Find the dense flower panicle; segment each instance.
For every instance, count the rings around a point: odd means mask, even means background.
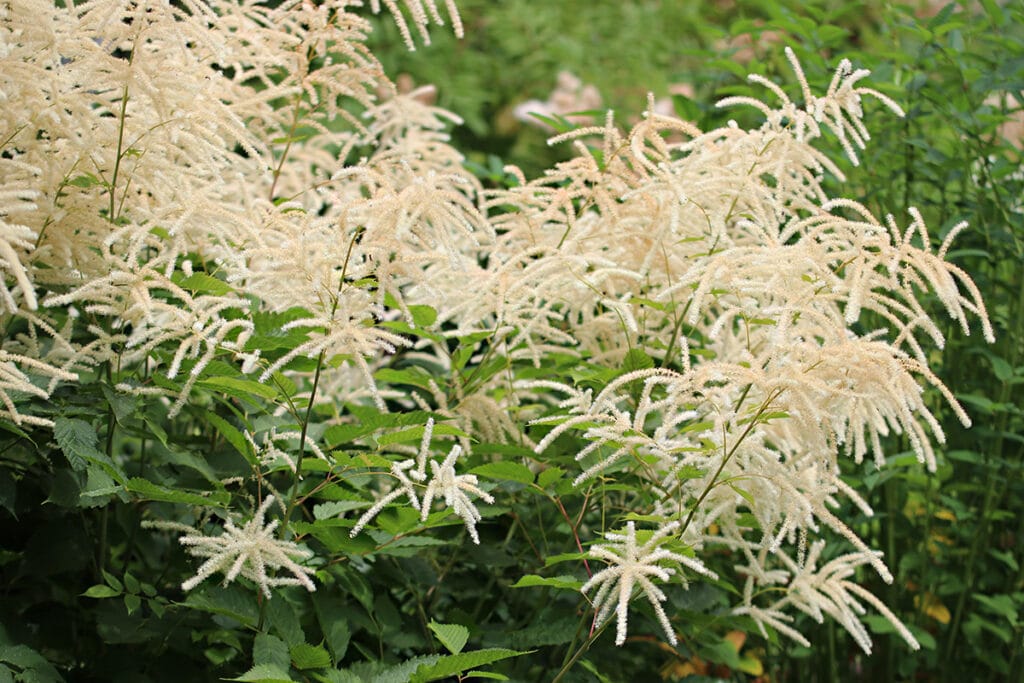
[[[0,314],[12,314],[21,307],[15,297],[22,300],[29,309],[35,310],[38,306],[35,289],[25,262],[25,254],[32,250],[39,234],[31,227],[18,222],[19,214],[27,217],[38,208],[34,202],[37,193],[29,187],[36,169],[12,160],[0,158],[0,177],[4,178],[4,186],[0,191],[0,273],[4,273],[0,281]]]
[[[662,122],[650,116],[630,135],[629,153],[619,152],[624,167],[604,159],[602,191],[619,183],[620,196],[609,199],[577,190],[573,211],[552,212],[557,202],[517,203],[521,209],[502,218],[507,227],[495,249],[517,240],[571,253],[593,278],[609,260],[645,286],[632,291],[679,312],[716,361],[684,366],[682,374],[658,370],[624,373],[596,396],[552,382],[521,382],[520,392],[546,388],[571,397],[533,424],[552,426],[535,450],[540,454],[562,434],[577,429],[584,441],[578,486],[595,477],[638,476],[663,493],[656,510],[668,517],[689,518],[684,538],[698,549],[719,543],[744,553],[750,585],[801,588],[787,559],[789,543],[804,544],[827,527],[854,545],[849,561],[869,565],[889,582],[892,577],[883,560],[831,512],[840,495],[871,511],[839,477],[842,450],[859,462],[867,453],[883,464],[882,436],[905,433],[922,463],[934,469],[933,441],[943,442],[942,429],[922,397],[922,383],[938,388],[965,425],[968,417],[928,367],[925,341],[942,345],[943,333],[921,305],[919,291],[935,292],[951,317],[967,332],[967,315],[978,316],[987,340],[992,330],[978,290],[960,270],[944,261],[949,242],[932,254],[926,228],[918,212],[906,231],[878,222],[860,204],[828,198],[820,183],[825,171],[841,177],[838,167],[808,144],[830,127],[853,161],[869,136],[862,123],[861,95],[873,95],[899,115],[899,108],[886,97],[857,85],[866,73],[841,64],[826,95],[813,97],[792,55],[804,95],[803,109],[792,103],[781,89],[761,79],[784,103],[777,109],[746,98],[730,98],[721,104],[755,104],[768,118],[760,130],[744,131],[734,127],[703,133],[686,127],[681,142],[654,141],[650,130]],[[867,649],[866,631],[854,617],[871,604],[904,633],[905,629],[875,598],[830,582],[830,613]],[[605,358],[606,348],[574,312],[598,306],[563,287],[559,303],[570,332],[596,358]],[[642,319],[650,337],[669,347],[676,339],[656,336],[679,328],[648,310],[619,317],[619,345],[631,336],[632,320]],[[803,640],[785,621],[786,601],[761,609],[752,598],[739,609],[761,623]],[[849,330],[869,310],[889,327],[858,336]],[[543,180],[500,196],[505,201],[543,196]],[[734,524],[740,507],[750,509],[760,524],[757,533]],[[563,166],[582,178],[593,178],[585,155],[578,168]],[[643,240],[652,233],[661,240],[660,253]],[[734,486],[712,486],[721,480],[743,482]],[[598,208],[581,216],[577,206]]]
[[[274,538],[274,532],[279,524],[279,519],[265,523],[265,515],[275,500],[274,496],[267,496],[256,511],[253,517],[240,528],[230,519],[225,520],[223,534],[212,536],[194,534],[182,536],[179,541],[192,556],[207,558],[197,571],[196,575],[182,584],[182,590],[191,590],[215,573],[223,573],[225,585],[241,575],[256,583],[267,598],[272,598],[272,587],[286,585],[301,585],[311,592],[317,589],[311,578],[316,570],[299,564],[295,560],[307,560],[314,556],[313,552],[293,542]],[[286,569],[290,576],[275,576],[272,572],[279,569]]]

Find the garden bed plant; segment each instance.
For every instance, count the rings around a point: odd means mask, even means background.
[[[452,2],[146,2],[0,2],[0,444],[0,517],[3,521],[0,680],[235,680],[244,681],[617,680],[643,670],[678,679],[702,670],[739,678],[764,675],[765,647],[812,646],[804,618],[841,627],[864,654],[872,653],[874,631],[891,631],[909,654],[933,636],[898,616],[869,582],[894,583],[893,552],[874,543],[872,508],[856,481],[905,451],[919,473],[936,473],[950,417],[969,426],[968,412],[935,372],[939,352],[953,335],[996,340],[982,296],[969,274],[947,258],[967,224],[930,225],[913,206],[877,215],[862,197],[840,193],[849,165],[870,164],[872,124],[905,113],[858,65],[836,57],[830,79],[811,84],[792,49],[779,48],[791,72],[786,82],[751,75],[753,89],[716,102],[742,119],[706,129],[653,108],[626,126],[610,111],[584,127],[548,120],[571,155],[535,177],[501,164],[485,176],[452,145],[447,131],[460,119],[430,103],[427,89],[399,92],[366,44],[370,14],[386,9],[408,49],[425,50],[432,32],[464,30]]]

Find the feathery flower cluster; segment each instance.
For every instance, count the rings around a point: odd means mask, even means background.
[[[879,601],[848,589],[813,593],[763,609],[756,605],[764,587],[796,593],[808,575],[829,586],[827,570],[796,562],[792,554],[829,528],[856,548],[846,561],[871,566],[886,582],[893,579],[883,560],[831,511],[842,495],[870,514],[870,507],[840,479],[842,453],[884,464],[883,436],[904,433],[923,465],[937,466],[931,443],[945,439],[939,424],[922,397],[922,384],[935,386],[966,426],[968,417],[928,366],[927,347],[944,343],[942,330],[920,303],[921,292],[932,292],[966,334],[969,315],[979,318],[985,339],[993,335],[980,293],[964,272],[944,260],[955,228],[935,253],[921,215],[911,209],[911,225],[903,230],[891,216],[883,224],[855,201],[829,198],[821,185],[824,172],[843,178],[836,165],[810,144],[829,128],[853,162],[868,139],[860,98],[872,95],[900,116],[896,103],[859,83],[868,74],[841,63],[825,96],[813,96],[793,54],[787,51],[805,98],[798,106],[779,87],[757,78],[783,101],[777,108],[749,98],[728,98],[721,105],[752,104],[766,115],[762,127],[748,131],[732,126],[706,133],[652,112],[625,137],[610,124],[559,136],[576,142],[581,155],[539,180],[494,193],[494,204],[514,203],[520,210],[501,216],[503,232],[492,253],[517,254],[517,241],[530,251],[526,266],[504,275],[516,284],[547,263],[562,265],[543,285],[558,290],[517,313],[516,332],[532,336],[524,348],[566,347],[564,336],[591,359],[615,362],[630,348],[643,348],[660,367],[623,372],[597,391],[551,380],[518,382],[518,398],[544,403],[547,394],[568,396],[530,424],[551,426],[534,450],[541,455],[561,436],[572,431],[583,440],[578,487],[596,478],[626,478],[655,498],[655,513],[682,521],[683,541],[698,551],[719,544],[742,554],[747,587],[740,611],[784,633],[781,607],[837,617],[866,651],[870,645],[850,616]],[[859,335],[853,330],[869,314],[885,326]],[[741,510],[755,515],[757,530],[736,525]],[[586,135],[599,135],[600,155],[580,145]],[[907,637],[889,610],[879,609]],[[461,310],[475,307],[462,298]]]
[[[197,570],[196,575],[182,584],[182,590],[191,590],[215,573],[223,573],[225,585],[241,575],[255,583],[267,598],[272,597],[271,587],[286,585],[301,585],[311,592],[317,590],[311,578],[315,573],[314,569],[298,564],[296,560],[308,560],[314,556],[313,552],[293,542],[274,538],[274,533],[279,524],[279,519],[265,523],[265,515],[276,499],[269,494],[256,511],[253,517],[240,528],[230,519],[225,520],[223,533],[216,536],[193,534],[181,536],[178,541],[195,557],[208,558]],[[287,570],[291,576],[276,576],[271,574],[278,569]]]
[[[426,520],[430,512],[432,502],[436,499],[443,499],[448,508],[463,520],[473,542],[480,543],[476,525],[481,519],[481,515],[467,494],[471,493],[490,504],[494,502],[493,497],[478,487],[478,481],[476,475],[458,475],[454,466],[462,452],[461,445],[454,444],[445,459],[439,464],[436,460],[429,460],[432,475],[426,485],[422,500],[418,498],[414,482],[423,482],[428,479],[425,472],[434,423],[431,417],[426,424],[416,461],[409,459],[392,465],[390,472],[398,484],[375,502],[357,521],[349,535],[354,537],[382,510],[395,499],[406,496],[413,508],[420,512],[422,522]]]
[[[662,526],[643,543],[638,545],[634,521],[629,521],[624,534],[610,532],[605,534],[605,539],[612,542],[593,546],[589,551],[589,557],[608,562],[610,566],[594,574],[580,589],[584,593],[600,585],[593,601],[595,612],[595,627],[604,623],[614,607],[617,617],[616,645],[623,645],[627,635],[627,610],[634,586],[639,587],[652,606],[669,642],[673,645],[677,645],[677,638],[661,603],[666,600],[665,593],[653,583],[650,576],[667,582],[675,572],[675,568],[660,566],[663,561],[679,563],[698,573],[713,578],[717,577],[698,560],[658,547],[665,538],[680,526],[676,521]]]

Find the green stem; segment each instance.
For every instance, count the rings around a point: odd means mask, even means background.
[[[829,661],[828,674],[830,683],[839,683],[840,677],[836,644],[836,636],[835,623],[829,620],[827,627],[828,637],[828,645]]]
[[[298,501],[303,459],[305,454],[307,433],[326,356],[326,349],[321,349],[317,361],[315,373],[305,414],[302,423],[299,442],[299,453],[296,461],[295,474],[295,480],[280,531],[281,537],[285,538],[287,527]],[[347,275],[347,270],[353,250],[361,231],[357,231],[350,241],[339,278],[337,293],[333,301],[330,316],[332,320],[336,314]]]
[[[325,350],[321,350],[319,355],[309,399],[302,425],[299,440],[299,451],[295,468],[296,474],[285,516],[282,525],[282,536],[297,504],[300,485],[303,459],[306,451],[306,438],[323,366],[325,355]]]
[[[269,200],[273,201],[276,187],[286,159],[290,151],[299,122],[301,118],[302,91],[300,90],[296,95],[293,113],[293,118],[287,136],[286,145],[278,164],[273,173],[272,182],[269,192]]]
[[[986,541],[992,507],[995,500],[995,487],[998,470],[996,464],[991,464],[985,486],[985,498],[979,518],[979,528],[975,529],[966,561],[966,574],[964,580],[964,589],[959,593],[949,626],[947,642],[944,654],[946,663],[952,662],[967,598],[973,591],[978,557]]]
[[[562,666],[558,673],[552,681],[552,683],[560,683],[565,675],[585,653],[612,621],[611,619],[606,619],[604,623],[588,636],[576,651]],[[576,639],[574,638],[570,646],[570,651]],[[585,623],[585,618],[581,625]],[[577,636],[580,633],[578,629]]]
[[[896,534],[895,523],[897,511],[896,488],[897,480],[892,478],[885,485],[885,496],[887,516],[886,520],[887,558],[889,563],[896,563]],[[886,680],[895,680],[895,658],[896,650],[890,643],[886,643]],[[897,582],[893,581],[888,587],[888,605],[896,606],[899,593]],[[927,596],[920,596],[921,604],[925,604]],[[928,536],[926,535],[924,541],[927,545]]]
[[[116,190],[119,171],[123,154],[123,148],[127,106],[129,99],[128,88],[128,84],[126,81],[122,94],[117,146],[114,166],[109,191],[108,221],[115,224],[116,219],[115,210]],[[131,63],[131,57],[129,59],[129,66]],[[131,56],[134,56],[134,49]]]
[[[755,414],[750,420],[742,434],[728,451],[722,460],[713,476],[694,504],[682,525],[678,534],[680,538],[684,535],[694,516],[703,501],[709,494],[727,464],[744,440],[758,423],[759,418],[763,415],[773,401],[781,394],[782,389],[772,394],[764,401]],[[723,438],[723,449],[727,446]]]
[[[673,327],[670,339],[665,352],[664,360],[661,367],[668,368],[671,362],[673,353],[676,351],[675,346],[678,340],[680,332],[689,308],[692,302],[692,298],[686,302],[683,309],[679,314]]]
[[[1014,629],[1014,634],[1009,661],[1010,680],[1024,680],[1024,668],[1022,664],[1021,650],[1024,645],[1024,624],[1019,623]],[[1014,582],[1011,587],[1011,592],[1018,592],[1024,589],[1024,563],[1019,563],[1018,573]],[[1024,538],[1024,518],[1021,518],[1016,536],[1017,540]],[[1019,479],[1021,469],[1019,464],[1014,478]]]

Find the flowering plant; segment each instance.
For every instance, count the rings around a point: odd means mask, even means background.
[[[484,188],[446,137],[454,115],[396,90],[364,43],[369,25],[351,1],[134,3],[103,0],[59,6],[37,0],[13,0],[0,7],[0,92],[10,104],[0,115],[0,271],[0,417],[8,431],[35,444],[53,439],[66,461],[62,505],[103,511],[90,598],[125,596],[126,610],[145,619],[145,634],[168,633],[161,657],[182,647],[171,620],[215,617],[225,632],[210,638],[207,659],[248,672],[236,680],[288,680],[314,669],[319,680],[438,679],[519,655],[534,645],[569,645],[560,680],[617,613],[615,645],[646,629],[629,614],[651,611],[671,647],[687,635],[680,615],[701,584],[719,592],[704,609],[736,628],[810,644],[794,623],[794,613],[837,620],[869,654],[873,643],[860,618],[870,606],[914,649],[918,639],[857,578],[864,567],[891,583],[890,561],[833,512],[843,497],[871,516],[870,506],[840,475],[868,458],[885,465],[884,437],[903,434],[923,467],[934,470],[943,430],[923,391],[931,386],[965,425],[968,416],[930,368],[929,354],[946,336],[923,297],[932,295],[962,332],[994,337],[982,298],[968,274],[945,260],[959,225],[933,250],[925,220],[911,208],[908,225],[826,192],[823,177],[844,178],[839,165],[817,146],[831,137],[853,165],[866,148],[865,97],[902,116],[897,102],[862,84],[868,73],[841,60],[824,94],[816,95],[789,50],[802,102],[768,79],[752,77],[776,102],[729,96],[719,106],[754,106],[763,123],[707,130],[653,109],[627,131],[613,120],[555,135],[577,153],[532,181],[510,166],[503,186]],[[519,575],[514,586],[547,586],[579,611],[578,637],[462,650],[486,603],[472,612],[439,589],[469,551],[462,534]],[[433,23],[462,27],[453,4],[383,2],[411,49]],[[150,584],[109,573],[151,546],[168,569]],[[572,561],[570,573],[547,577],[547,566]],[[422,655],[435,637],[449,653]],[[385,638],[402,656],[383,656]]]

